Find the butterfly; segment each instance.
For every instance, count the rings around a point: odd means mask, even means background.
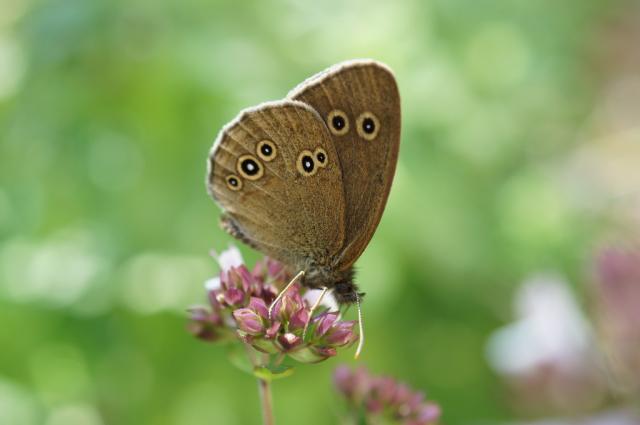
[[[351,60],[333,66],[309,78],[292,90],[284,99],[265,103],[241,111],[237,117],[222,128],[213,145],[208,160],[207,187],[210,194],[222,209],[221,226],[235,238],[298,271],[302,284],[308,287],[330,289],[340,304],[358,303],[362,295],[354,281],[354,264],[366,248],[380,221],[389,193],[396,168],[400,139],[401,113],[399,92],[393,72],[384,64],[371,60]]]

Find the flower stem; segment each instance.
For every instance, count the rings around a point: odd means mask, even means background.
[[[264,425],[275,425],[273,414],[273,405],[271,391],[271,386],[269,381],[262,379],[258,379],[259,392],[261,401],[262,412]]]

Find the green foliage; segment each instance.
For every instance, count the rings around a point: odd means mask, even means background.
[[[367,340],[362,359],[373,369],[402,378],[440,403],[449,425],[514,419],[501,386],[484,359],[487,335],[509,317],[512,289],[529,273],[552,268],[573,277],[583,274],[585,254],[598,231],[597,220],[575,204],[561,183],[563,162],[592,106],[598,77],[590,63],[591,47],[608,16],[617,12],[623,1],[573,0],[557,1],[441,0],[299,2],[291,0],[264,1],[6,0],[0,2],[0,324],[0,422],[15,424],[247,424],[260,420],[254,379],[230,368],[223,349],[197,342],[184,331],[186,306],[204,302],[202,282],[217,272],[207,250],[225,248],[231,240],[217,228],[218,211],[204,191],[205,157],[218,130],[242,108],[284,96],[296,83],[338,61],[356,57],[374,57],[395,69],[403,101],[403,135],[397,175],[380,228],[359,263],[358,281],[367,293],[363,308]],[[336,359],[319,365],[299,366],[295,376],[273,383],[278,423],[326,424],[335,421],[329,376]],[[248,264],[258,257],[245,249]]]

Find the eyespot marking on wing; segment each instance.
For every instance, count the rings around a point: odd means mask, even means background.
[[[341,136],[345,134],[349,131],[349,121],[347,116],[345,112],[338,109],[334,109],[328,113],[327,118],[327,124],[332,134],[336,135]]]
[[[314,175],[317,171],[317,167],[314,159],[314,155],[311,151],[307,150],[303,150],[298,156],[296,163],[296,168],[300,174],[306,177]]]
[[[380,123],[378,119],[372,112],[366,111],[359,115],[356,121],[356,126],[358,134],[360,137],[368,141],[374,140],[377,136],[379,132],[380,128]]]
[[[269,162],[275,159],[277,154],[277,148],[274,142],[266,139],[259,142],[256,147],[256,153],[260,159],[265,160],[263,161]]]
[[[239,157],[237,161],[236,167],[239,174],[246,179],[254,181],[260,179],[264,174],[264,169],[262,165],[259,160],[252,155],[245,154]]]
[[[328,162],[328,157],[327,153],[323,148],[319,147],[315,149],[314,154],[315,161],[316,161],[318,166],[322,168],[326,167]]]
[[[225,179],[228,188],[232,191],[238,191],[242,189],[243,185],[242,181],[238,176],[234,174],[229,174]]]

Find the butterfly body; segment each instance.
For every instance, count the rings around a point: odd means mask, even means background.
[[[355,302],[358,289],[356,285],[353,281],[355,272],[352,266],[344,270],[338,270],[332,264],[336,259],[331,260],[326,264],[319,264],[317,259],[330,259],[325,253],[321,252],[304,257],[291,258],[283,261],[289,264],[294,271],[300,270],[304,270],[305,274],[302,281],[307,286],[313,288],[329,288],[334,290],[333,292],[339,304],[350,304]],[[224,213],[221,219],[221,227],[232,236],[255,249],[260,249],[248,238],[242,234],[237,224]]]
[[[353,265],[370,240],[382,215],[395,170],[400,138],[400,107],[398,90],[392,73],[386,66],[374,61],[349,61],[335,66],[307,80],[297,87],[283,100],[266,103],[246,110],[223,128],[214,144],[209,157],[207,184],[209,192],[223,210],[221,225],[226,231],[239,240],[288,265],[293,272],[305,271],[303,283],[308,287],[333,289],[338,302],[347,304],[356,301],[358,290],[353,281]]]

